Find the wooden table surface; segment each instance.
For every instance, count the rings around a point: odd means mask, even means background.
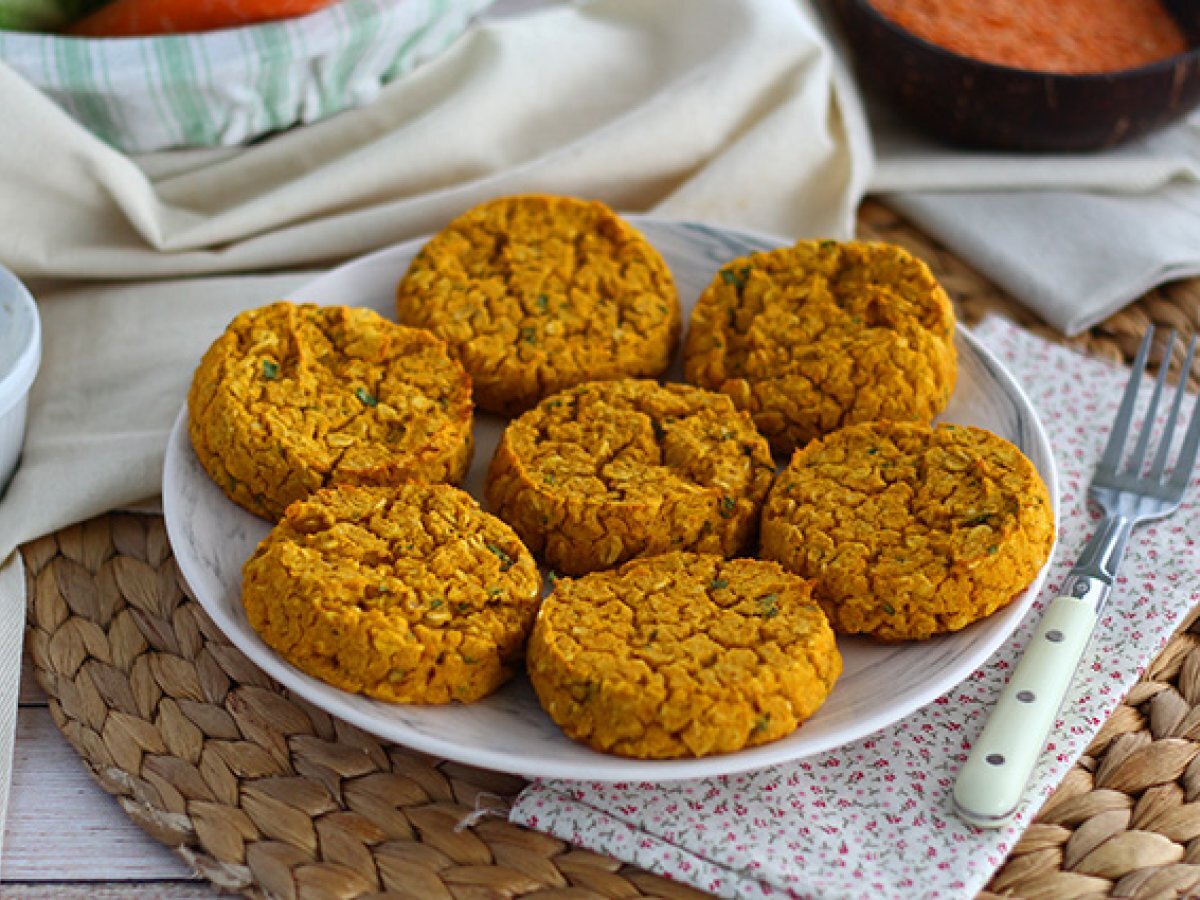
[[[197,900],[219,896],[206,881],[197,880],[180,857],[149,837],[127,817],[116,801],[94,781],[76,753],[56,727],[25,655],[13,763],[13,776],[0,870],[0,897],[74,900],[120,898],[175,900]]]

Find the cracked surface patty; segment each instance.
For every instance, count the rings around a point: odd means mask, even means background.
[[[688,385],[625,379],[576,385],[550,397],[508,425],[492,459],[484,491],[489,504],[553,570],[580,575],[637,557],[684,549],[728,555],[742,551],[755,536],[759,512],[774,472],[769,446],[746,415],[737,411],[728,397]]]
[[[865,242],[805,241],[792,247],[752,254],[724,265],[698,300],[691,317],[684,353],[685,376],[690,382],[729,394],[740,409],[748,410],[777,453],[788,454],[813,439],[848,424],[882,419],[928,423],[947,405],[957,377],[953,311],[949,299],[926,265],[898,246]]]
[[[680,332],[680,307],[672,275],[658,252],[631,226],[601,202],[562,197],[533,195],[502,198],[475,207],[453,221],[423,247],[396,290],[399,321],[429,329],[444,339],[472,376],[479,407],[510,416],[530,408],[543,397],[584,380],[659,376],[668,365]]]
[[[233,501],[259,516],[277,521],[288,504],[332,483],[393,484],[410,479],[457,482],[464,476],[473,452],[471,382],[460,364],[451,358],[444,343],[428,332],[391,323],[369,309],[280,302],[239,314],[204,355],[189,390],[189,435],[202,466]]]
[[[976,427],[879,422],[846,427],[798,451],[771,490],[762,515],[762,555],[815,582],[814,594],[839,632],[869,634],[885,640],[921,639],[960,629],[1004,606],[1031,582],[1049,556],[1056,532],[1048,490],[1031,462],[1012,443]]]
[[[540,610],[528,646],[527,669],[542,706],[568,736],[601,751],[638,758],[674,758],[726,753],[785,737],[822,705],[841,671],[842,661],[825,615],[811,597],[811,584],[767,561],[687,553],[672,553],[629,562],[617,570],[558,581]]]
[[[270,645],[296,667],[339,688],[394,702],[428,704],[474,701],[488,695],[509,678],[522,657],[525,639],[537,610],[541,580],[533,558],[508,526],[486,512],[466,493],[449,485],[416,483],[382,487],[335,486],[293,504],[244,566],[242,600],[251,625]]]

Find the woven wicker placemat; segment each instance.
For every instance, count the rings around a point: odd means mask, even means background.
[[[173,561],[161,517],[112,513],[23,546],[29,582],[28,648],[55,721],[98,781],[148,834],[177,851],[197,872],[218,887],[271,897],[356,897],[380,893],[414,898],[654,896],[697,897],[699,892],[488,815],[465,829],[458,824],[476,809],[516,795],[523,780],[428,757],[367,735],[283,691],[233,647],[189,595]],[[1193,628],[1194,612],[1072,769],[981,897],[1178,897],[1200,895],[1200,639]],[[996,310],[1061,341],[954,257],[877,204],[866,204],[860,216],[863,236],[902,243],[930,262],[959,305],[965,322]],[[1190,335],[1200,329],[1200,279],[1154,292],[1071,343],[1090,354],[1118,360],[1130,357],[1148,322],[1171,325]]]

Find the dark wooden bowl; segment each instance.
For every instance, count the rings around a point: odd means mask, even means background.
[[[944,140],[972,147],[1025,151],[1083,151],[1115,145],[1170,122],[1200,104],[1200,5],[1193,0],[1177,0],[1165,3],[1182,28],[1191,48],[1187,52],[1146,66],[1103,74],[1073,75],[1027,71],[967,58],[928,42],[891,22],[864,0],[832,0],[862,80],[899,106],[911,121]]]

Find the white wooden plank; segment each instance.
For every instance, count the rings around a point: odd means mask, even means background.
[[[108,881],[162,879],[186,880],[194,877],[183,861],[166,847],[151,839],[124,814],[117,802],[99,787],[87,772],[81,759],[58,731],[45,707],[26,707],[19,710],[14,754],[13,779],[0,875],[4,882],[83,881]]]
[[[211,886],[182,882],[157,881],[153,882],[118,882],[100,883],[92,882],[8,883],[0,884],[0,898],[15,900],[213,900],[220,896]]]
[[[46,706],[47,698],[36,678],[29,653],[26,651],[22,656],[22,663],[18,702],[20,706]]]

